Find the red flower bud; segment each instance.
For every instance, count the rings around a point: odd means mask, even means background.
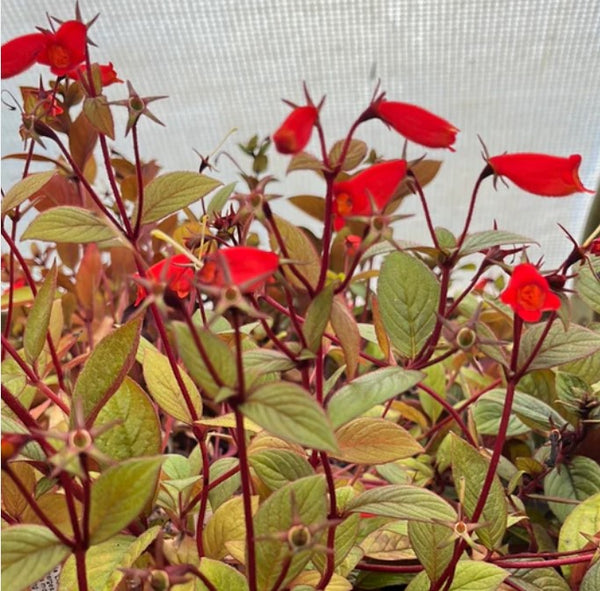
[[[188,296],[192,288],[192,284],[194,277],[194,269],[190,265],[190,261],[186,255],[182,254],[178,254],[163,260],[151,266],[146,273],[146,278],[155,282],[166,282],[168,289],[175,293],[178,297],[182,299]],[[147,293],[145,288],[139,285],[136,300],[134,304],[136,306],[143,300]]]
[[[318,116],[318,111],[316,107],[310,106],[297,107],[292,111],[272,137],[278,151],[283,154],[296,154],[304,149],[310,138],[314,124]]]
[[[352,216],[370,215],[374,213],[371,206],[371,200],[378,210],[382,210],[389,201],[406,175],[407,167],[406,160],[392,160],[374,165],[353,177],[345,181],[338,182],[333,184],[334,212],[334,227],[337,231],[343,227],[345,218]]]
[[[507,178],[520,188],[536,195],[554,197],[566,196],[578,192],[594,192],[585,188],[578,176],[578,171],[581,161],[581,156],[577,154],[566,157],[560,157],[542,154],[526,153],[496,155],[488,159],[489,164],[495,174]]]
[[[408,140],[423,146],[434,148],[447,148],[454,152],[452,145],[455,141],[458,129],[449,122],[418,106],[406,103],[381,100],[373,104],[373,109],[377,117],[390,126]]]
[[[540,319],[543,311],[558,310],[561,305],[561,300],[556,294],[552,293],[545,277],[541,275],[535,266],[525,262],[515,267],[507,288],[501,293],[500,298],[502,302],[510,306],[521,319],[528,322],[535,322]]]
[[[111,61],[109,64],[103,65],[98,64],[102,86],[105,87],[114,83],[121,83],[123,82],[118,76]],[[84,64],[75,70],[68,73],[68,77],[74,80],[79,80],[86,75],[87,68]]]
[[[263,287],[270,276],[278,269],[279,259],[275,253],[251,247],[239,246],[233,247],[223,248],[208,257],[203,267],[198,273],[198,277],[201,282],[214,287],[236,286],[244,293],[250,293]]]

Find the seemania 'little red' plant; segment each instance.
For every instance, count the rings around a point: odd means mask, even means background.
[[[305,87],[302,106],[285,101],[293,110],[239,147],[253,164],[236,179],[216,179],[212,157],[202,157],[201,170],[161,172],[156,160],[143,161],[138,123],[143,115],[161,124],[147,106],[161,96],[141,97],[128,79],[119,100],[109,102],[103,90],[120,79],[105,48],[87,47],[87,28],[79,15],[56,28],[7,41],[2,47],[2,77],[23,75],[18,131],[25,142],[23,180],[3,190],[1,231],[7,252],[2,258],[2,576],[9,589],[183,589],[259,591],[402,588],[411,591],[526,589],[596,589],[600,502],[599,430],[600,338],[593,314],[600,314],[598,229],[573,246],[556,269],[529,259],[532,239],[495,227],[475,233],[470,226],[482,183],[502,178],[516,195],[497,193],[498,207],[524,190],[548,198],[588,191],[579,177],[580,156],[561,157],[523,152],[488,157],[475,172],[467,216],[458,235],[434,224],[426,189],[441,165],[420,152],[414,160],[383,153],[354,137],[358,127],[384,123],[406,138],[407,149],[454,148],[458,128],[417,105],[387,100],[378,90],[340,138],[329,138],[320,117],[324,101],[314,102]],[[272,147],[289,157],[289,171],[308,169],[322,182],[320,195],[288,195],[291,203],[322,223],[316,234],[271,209],[269,157]],[[401,202],[414,195],[423,206],[427,238],[422,245],[402,242]],[[115,117],[123,118],[130,151],[113,152]],[[41,81],[32,80],[26,70],[36,62],[51,66]],[[48,142],[60,150],[60,160],[45,158]],[[47,171],[30,173],[34,159],[47,163]]]

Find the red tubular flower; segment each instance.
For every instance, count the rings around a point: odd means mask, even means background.
[[[236,246],[221,249],[208,257],[198,276],[200,281],[210,286],[217,287],[237,286],[244,293],[250,293],[263,287],[268,279],[278,269],[279,259],[275,253],[251,247]]]
[[[114,83],[122,83],[124,80],[119,79],[111,61],[107,64],[98,66],[100,73],[102,87],[105,87]],[[75,70],[68,73],[68,77],[74,80],[79,80],[86,75],[87,69],[86,65],[81,65]]]
[[[520,188],[536,195],[554,197],[566,196],[578,192],[588,192],[593,193],[593,191],[585,188],[579,178],[578,171],[581,161],[581,156],[577,154],[566,157],[560,157],[543,154],[525,153],[496,155],[488,159],[489,164],[495,174],[507,178]]]
[[[559,297],[551,291],[546,278],[542,276],[534,265],[527,263],[515,266],[507,288],[501,293],[500,298],[502,302],[510,306],[521,319],[527,322],[536,322],[541,318],[542,312],[559,309],[561,305]]]
[[[85,60],[86,42],[86,38],[87,30],[86,25],[78,21],[72,20],[63,23],[55,33],[48,32],[44,33],[45,37],[45,46],[36,59],[38,63],[50,66],[51,72],[58,76],[62,76],[74,69]]]
[[[417,144],[432,148],[447,148],[454,152],[452,145],[455,141],[458,129],[449,122],[418,106],[406,103],[380,100],[373,105],[373,110],[378,118],[391,127],[407,139]]]
[[[190,261],[186,255],[182,254],[178,254],[163,260],[153,265],[147,270],[146,279],[156,282],[166,282],[168,289],[176,294],[181,299],[187,297],[191,290],[195,271],[190,265]],[[137,297],[134,305],[136,306],[142,301],[147,294],[146,289],[138,284]]]
[[[18,37],[1,46],[1,79],[9,78],[21,73],[36,63],[50,66],[52,73],[58,76],[65,75],[85,60],[86,40],[87,29],[85,24],[72,20],[62,24],[56,32],[47,31]]]
[[[371,199],[378,210],[382,210],[391,198],[406,174],[407,165],[405,160],[393,160],[374,165],[353,177],[345,181],[338,182],[333,184],[334,212],[334,227],[336,231],[341,229],[344,225],[344,219],[350,216],[370,215],[374,213],[371,206]]]
[[[44,33],[38,33],[22,36],[14,39],[1,46],[1,78],[3,79],[15,76],[26,70],[34,64],[38,56],[45,47],[46,42]]]
[[[318,116],[318,109],[310,104],[309,106],[296,107],[285,120],[272,137],[277,150],[283,154],[296,154],[304,149],[310,138],[314,124]]]

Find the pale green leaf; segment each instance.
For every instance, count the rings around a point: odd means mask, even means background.
[[[90,211],[79,207],[69,206],[58,206],[45,211],[36,216],[22,235],[22,240],[37,240],[68,243],[98,243],[120,238],[118,229],[112,225],[107,218],[102,218]]]
[[[307,476],[313,475],[314,471],[307,459],[291,451],[282,449],[264,449],[250,455],[249,458],[250,465],[256,473],[259,479],[272,490],[276,490],[286,484]]]
[[[598,314],[600,314],[600,256],[596,256],[589,259],[589,264],[582,265],[579,269],[579,271],[574,283],[574,287],[576,292],[587,305]]]
[[[369,490],[350,500],[346,508],[347,511],[372,513],[377,515],[399,519],[422,521],[431,523],[437,520],[452,523],[458,518],[456,512],[448,502],[429,490],[410,485],[388,485]]]
[[[488,230],[468,234],[460,251],[461,255],[471,254],[486,249],[496,246],[507,245],[536,244],[534,240],[515,233],[499,230]]]
[[[105,96],[100,95],[93,97],[85,97],[83,104],[83,111],[88,120],[97,131],[107,136],[113,140],[115,139],[114,128],[114,123],[109,104]]]
[[[572,500],[583,501],[589,497],[600,492],[600,466],[593,459],[582,456],[575,456],[569,461],[554,467],[544,478],[544,492],[546,496]],[[548,505],[562,523],[574,509],[576,505],[549,501]]]
[[[109,468],[99,476],[92,486],[90,518],[89,522],[90,542],[96,544],[108,539],[128,525],[134,518],[138,516],[154,493],[163,457],[158,457],[131,459]]]
[[[71,553],[71,549],[61,543],[46,526],[30,525],[16,525],[2,529],[1,544],[2,566],[1,591],[22,591],[45,575]]]
[[[331,453],[332,456],[348,463],[363,464],[381,464],[412,456],[423,451],[421,446],[410,433],[400,426],[384,419],[371,417],[359,417],[340,427],[336,432],[336,436],[340,452]]]
[[[402,357],[413,359],[418,355],[433,331],[440,292],[439,282],[430,269],[418,259],[404,252],[395,252],[388,255],[383,262],[378,282],[378,296],[381,315],[385,328],[393,345]]]
[[[95,437],[94,443],[100,451],[117,460],[159,454],[161,450],[161,437],[160,424],[155,409],[148,396],[136,382],[127,376],[124,381],[98,414],[94,426],[99,427],[106,424],[114,423],[110,429]]]
[[[258,591],[270,591],[280,575],[284,562],[290,561],[287,574],[280,583],[280,588],[285,588],[286,584],[300,573],[310,559],[312,551],[312,545],[307,550],[297,549],[292,553],[287,543],[282,543],[278,536],[282,532],[288,531],[293,525],[300,523],[310,525],[325,523],[327,518],[326,485],[323,476],[310,476],[291,483],[274,492],[260,507],[255,517],[257,585]],[[323,531],[314,533],[314,540],[318,541]]]
[[[463,560],[457,563],[453,580],[447,591],[496,591],[501,583],[509,574],[507,571],[493,564],[479,561]],[[430,588],[430,581],[426,573],[422,572],[417,575],[411,582],[406,589],[406,591],[428,591]]]
[[[333,291],[334,285],[330,284],[317,295],[310,304],[306,313],[304,325],[302,329],[306,340],[308,349],[315,354],[321,345],[322,337],[330,317],[333,301]]]
[[[205,557],[203,557],[200,562],[199,570],[206,579],[212,584],[213,588],[219,591],[223,590],[238,591],[248,591],[248,585],[245,577],[236,569],[222,562]],[[202,581],[198,581],[195,591],[210,591]]]
[[[520,569],[514,570],[508,580],[516,584],[524,591],[571,591],[571,588],[555,569],[547,567],[540,568]]]
[[[408,524],[408,533],[412,547],[420,563],[424,566],[428,576],[433,581],[437,581],[440,577],[452,559],[454,548],[454,544],[451,542],[452,530],[445,526],[433,523],[428,523],[416,521],[410,521]]]
[[[554,322],[531,364],[527,367],[529,371],[537,369],[549,368],[564,364],[590,356],[600,349],[600,333],[572,323],[566,331],[561,323]],[[521,342],[519,353],[519,367],[521,367],[536,348],[545,328],[545,323],[538,323],[527,330]]]
[[[424,376],[421,372],[395,367],[388,367],[379,369],[365,374],[348,383],[335,392],[328,404],[327,410],[335,429],[364,413],[375,406],[381,404],[411,388],[419,382]]]
[[[304,446],[327,451],[335,451],[337,446],[330,422],[322,409],[306,390],[296,384],[288,382],[274,382],[262,386],[250,393],[246,400],[240,407],[243,414],[268,431],[287,440]]]
[[[597,561],[591,566],[585,575],[583,579],[579,588],[579,591],[598,591],[600,588],[600,561]]]
[[[208,215],[216,214],[220,213],[233,191],[237,183],[234,182],[224,186],[215,193],[211,199],[206,211]]]
[[[50,180],[54,175],[56,171],[48,171],[44,172],[31,174],[18,182],[9,189],[2,199],[1,204],[1,214],[3,216],[12,209],[18,206],[43,188]]]
[[[142,317],[138,317],[120,327],[104,338],[96,345],[78,377],[73,394],[73,404],[81,404],[84,416],[88,424],[93,424],[99,412],[120,385],[133,364],[140,334]]]
[[[451,434],[452,466],[453,479],[458,489],[462,488],[464,482],[464,496],[463,503],[466,514],[472,515],[479,500],[481,491],[488,471],[489,463],[478,451],[454,434]],[[495,475],[482,513],[478,522],[487,525],[476,530],[478,536],[482,543],[490,550],[498,546],[501,542],[507,527],[507,512],[503,487],[497,475]]]
[[[220,182],[202,174],[189,171],[178,171],[161,175],[150,182],[145,189],[142,213],[142,220],[144,224],[155,222],[190,205],[205,196],[221,184]]]
[[[354,169],[363,161],[367,154],[368,148],[366,143],[357,139],[352,139],[349,144],[341,170],[346,171]],[[329,159],[330,167],[332,168],[338,165],[342,150],[347,140],[340,140],[335,142],[329,152]]]

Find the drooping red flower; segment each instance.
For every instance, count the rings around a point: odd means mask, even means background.
[[[98,64],[102,86],[105,87],[114,83],[121,83],[124,81],[119,78],[111,61],[107,64]],[[86,75],[87,69],[86,65],[82,64],[77,69],[68,73],[68,77],[74,80],[80,80]]]
[[[23,72],[37,62],[41,64],[50,66],[51,72],[58,76],[65,75],[74,69],[85,60],[86,41],[87,29],[86,25],[76,20],[71,20],[63,23],[56,32],[48,31],[22,36],[8,42],[2,46],[2,78],[8,78]]]
[[[198,278],[200,282],[213,287],[237,286],[243,293],[249,293],[261,289],[278,268],[279,258],[275,253],[252,247],[240,246],[219,249],[216,253],[207,256],[205,263],[198,273]]]
[[[578,174],[578,170],[582,159],[580,155],[574,154],[568,157],[562,157],[532,153],[513,153],[494,156],[487,160],[495,175],[506,177],[521,189],[540,196],[558,197],[580,192],[594,192],[583,186]]]
[[[389,201],[406,175],[407,165],[405,160],[393,160],[376,164],[345,181],[334,183],[333,188],[334,227],[336,231],[343,227],[345,218],[352,216],[361,216],[374,214],[370,201],[373,202],[377,210],[382,210]]]
[[[195,271],[190,265],[190,260],[185,254],[178,254],[171,257],[164,259],[153,265],[146,271],[146,279],[156,282],[165,282],[168,290],[172,291],[181,299],[187,297],[191,290]],[[134,305],[136,306],[142,301],[147,294],[146,288],[138,284],[137,297]]]
[[[458,130],[454,125],[432,113],[416,105],[400,102],[387,101],[382,99],[374,103],[372,108],[378,118],[409,140],[420,145],[432,148],[447,148],[454,152],[452,145],[455,141]]]
[[[296,154],[304,149],[310,139],[313,127],[318,117],[318,109],[311,105],[296,107],[288,116],[272,137],[277,150],[283,154]]]
[[[540,319],[543,311],[558,310],[561,305],[561,299],[551,291],[548,282],[545,277],[541,275],[535,266],[529,263],[518,264],[514,269],[507,288],[500,295],[501,301],[510,306],[521,319],[527,322],[535,322]]]

